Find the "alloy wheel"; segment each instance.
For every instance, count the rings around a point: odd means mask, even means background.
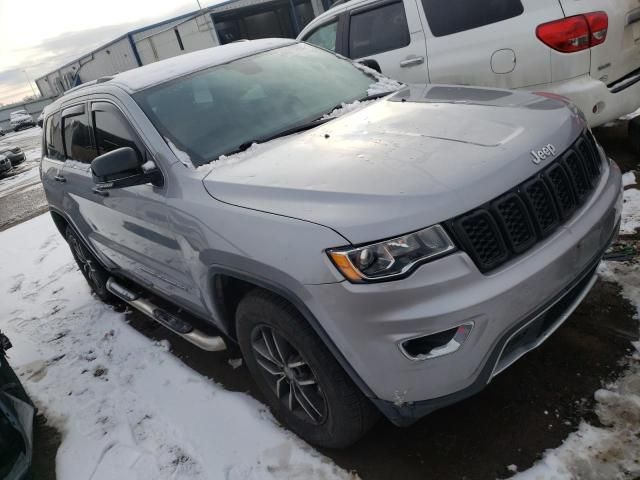
[[[251,343],[255,359],[264,377],[272,391],[285,407],[300,419],[317,425],[323,423],[327,416],[327,404],[325,396],[318,382],[315,374],[303,356],[281,335],[268,326],[260,325],[253,330]]]

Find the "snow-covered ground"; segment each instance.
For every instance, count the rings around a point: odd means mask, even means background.
[[[56,458],[57,479],[64,480],[259,479],[286,478],[309,479],[351,478],[351,474],[341,470],[277,424],[265,407],[247,395],[230,392],[185,366],[169,352],[166,343],[154,343],[128,325],[125,314],[117,313],[93,298],[65,243],[48,215],[43,215],[0,234],[2,301],[0,305],[0,325],[16,347],[10,351],[10,359],[40,410],[62,433],[62,444]]]

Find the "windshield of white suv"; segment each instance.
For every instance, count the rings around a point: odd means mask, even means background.
[[[211,162],[221,156],[246,149],[254,142],[266,141],[274,137],[313,127],[322,122],[321,117],[342,104],[366,99],[368,88],[377,81],[349,62],[329,52],[304,44],[295,44],[286,47],[275,49],[204,70],[139,92],[134,98],[164,138],[181,153],[186,153],[195,167]]]

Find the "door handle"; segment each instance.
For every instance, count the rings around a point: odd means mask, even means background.
[[[64,183],[66,182],[66,178],[64,176],[60,175],[56,175],[54,178],[55,181],[59,182]]]
[[[400,67],[404,68],[412,66],[419,65],[424,63],[425,59],[424,57],[412,57],[414,58],[409,58],[404,60],[400,62]]]
[[[100,189],[96,187],[95,186],[92,190],[93,193],[100,196],[107,197],[109,196],[109,192],[105,190]]]

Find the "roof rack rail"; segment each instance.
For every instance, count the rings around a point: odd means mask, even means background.
[[[66,94],[74,92],[89,86],[96,84],[97,82],[98,81],[94,80],[84,83],[83,83],[70,89],[65,91],[64,94]]]

